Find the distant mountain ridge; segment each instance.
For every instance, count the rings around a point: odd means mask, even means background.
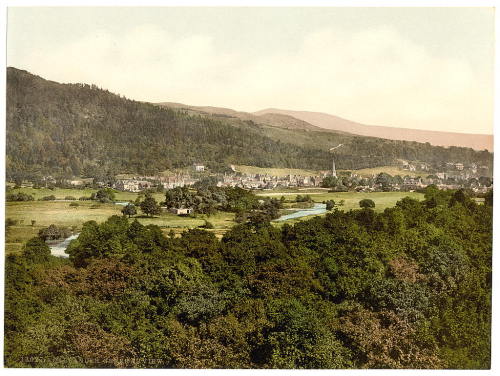
[[[162,102],[156,104],[165,107],[173,108],[201,114],[214,115],[214,116],[225,117],[238,118],[242,120],[252,121],[259,124],[263,124],[288,129],[296,129],[320,131],[325,131],[325,129],[311,124],[305,121],[286,114],[276,113],[255,114],[246,112],[238,111],[229,108],[206,106],[195,106],[171,102]]]
[[[286,110],[273,108],[269,108],[252,113],[255,115],[260,116],[275,114],[287,115],[304,121],[314,126],[326,129],[350,133],[363,136],[376,137],[393,140],[415,141],[424,143],[428,142],[433,145],[446,147],[451,146],[469,147],[476,150],[484,150],[493,151],[493,135],[473,134],[437,131],[432,131],[413,129],[382,126],[367,125],[344,119],[340,117],[324,113],[317,112]]]
[[[469,147],[475,150],[484,150],[493,151],[493,135],[489,135],[466,133],[434,131],[373,125],[368,125],[349,120],[330,114],[317,112],[288,110],[272,108],[261,110],[253,113],[234,110],[229,108],[209,106],[197,106],[171,102],[155,103],[160,106],[184,110],[192,114],[199,114],[222,118],[234,118],[279,128],[323,132],[327,131],[362,136],[382,138],[392,140],[413,141],[423,143],[430,143],[431,145],[448,147],[452,146],[463,147]]]

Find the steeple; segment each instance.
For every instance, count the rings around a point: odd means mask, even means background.
[[[333,155],[332,160],[332,175],[333,177],[337,177],[335,162],[334,157]],[[334,150],[344,145],[342,144],[340,144],[335,147],[329,149],[329,151],[333,153],[333,149]]]

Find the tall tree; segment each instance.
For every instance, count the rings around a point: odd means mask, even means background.
[[[156,200],[150,193],[146,194],[145,199],[140,203],[140,207],[142,211],[142,212],[149,216],[152,216],[160,214],[161,210],[160,206]]]
[[[135,205],[131,203],[128,203],[127,205],[123,207],[121,211],[124,214],[122,215],[126,215],[130,218],[133,215],[137,214],[137,211]]]

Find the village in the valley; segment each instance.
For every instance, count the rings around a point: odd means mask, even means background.
[[[119,191],[130,192],[139,192],[153,188],[168,189],[190,186],[201,180],[210,178],[214,185],[221,187],[239,187],[247,189],[260,190],[291,188],[326,188],[336,191],[376,192],[381,191],[414,191],[432,184],[441,189],[452,189],[467,188],[476,193],[483,193],[492,188],[491,172],[487,166],[457,162],[453,163],[444,163],[440,166],[432,166],[426,163],[420,163],[401,161],[396,168],[397,174],[391,175],[382,169],[377,173],[377,169],[357,170],[350,171],[333,169],[328,171],[320,171],[316,174],[288,174],[274,175],[268,172],[251,173],[238,171],[236,166],[230,165],[231,172],[221,173],[212,173],[204,163],[196,163],[181,172],[171,174],[167,176],[134,176],[128,175],[124,177],[119,175],[110,181],[105,182],[97,179],[66,179],[63,184],[75,187],[91,186],[98,187],[108,186]],[[57,180],[49,176],[43,178],[45,184],[56,184]]]

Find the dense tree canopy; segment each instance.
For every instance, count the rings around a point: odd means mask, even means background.
[[[169,208],[193,208],[197,213],[211,214],[216,210],[222,210],[232,212],[246,211],[259,208],[261,206],[258,201],[257,196],[245,189],[237,187],[225,187],[221,188],[213,186],[209,187],[198,186],[198,190],[194,190],[187,187],[177,187],[166,191],[165,198],[165,205]]]
[[[21,192],[17,193],[7,193],[6,196],[6,200],[7,202],[16,201],[34,201],[34,197],[31,195]]]
[[[326,210],[328,210],[329,211],[334,209],[335,205],[335,201],[333,200],[327,200],[325,204],[326,204]]]
[[[6,257],[5,340],[5,362],[8,367],[67,367],[314,368],[488,368],[490,364],[492,210],[489,200],[483,205],[471,200],[465,192],[442,192],[430,188],[423,203],[406,197],[395,206],[379,214],[368,208],[346,212],[336,210],[326,215],[279,228],[265,221],[254,221],[250,218],[228,231],[220,240],[211,232],[200,229],[185,231],[180,237],[166,236],[157,226],[128,221],[125,216],[113,216],[102,224],[86,222],[79,237],[69,245],[69,260],[52,257],[42,239],[34,238],[28,242],[23,255]]]

